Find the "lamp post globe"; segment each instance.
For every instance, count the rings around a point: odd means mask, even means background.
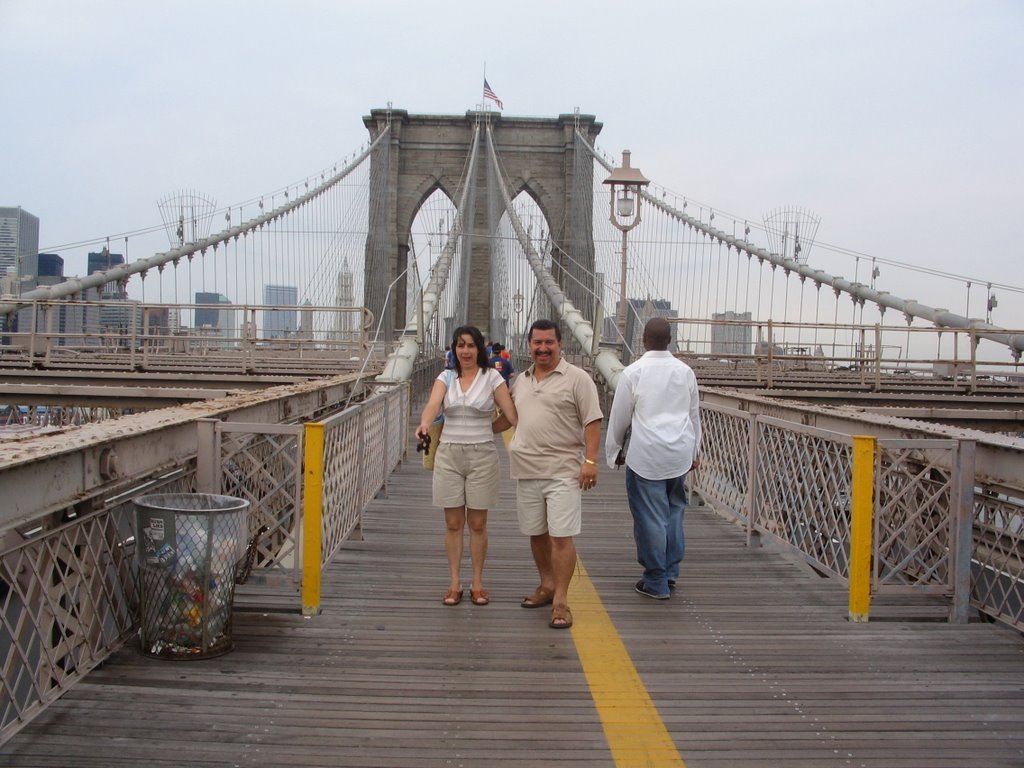
[[[630,163],[630,150],[624,150],[622,154],[622,165],[614,169],[609,177],[602,182],[610,187],[610,223],[622,232],[620,270],[619,301],[616,314],[618,334],[624,351],[626,347],[627,291],[627,265],[628,232],[637,226],[641,220],[641,190],[650,183],[637,168],[633,168]]]

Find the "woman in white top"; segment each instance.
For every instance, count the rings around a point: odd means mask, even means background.
[[[497,502],[499,471],[498,457],[492,427],[496,404],[514,426],[517,422],[516,409],[503,378],[489,363],[481,330],[473,326],[461,326],[454,331],[452,345],[455,358],[454,370],[444,370],[434,382],[429,399],[422,412],[416,435],[421,441],[428,433],[429,427],[443,409],[445,420],[441,444],[434,447],[433,503],[444,508],[446,525],[445,545],[451,580],[442,603],[452,606],[461,602],[464,593],[459,574],[463,549],[464,529],[469,524],[472,567],[471,601],[477,605],[488,605],[489,593],[483,586],[482,573],[488,542],[486,526],[487,510]]]

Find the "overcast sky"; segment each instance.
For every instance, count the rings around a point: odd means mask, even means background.
[[[804,206],[822,217],[817,240],[871,256],[925,266],[996,283],[1023,286],[1021,222],[1024,218],[1024,2],[991,0],[722,0],[695,2],[556,2],[549,0],[438,2],[245,1],[112,2],[100,0],[0,0],[0,68],[4,81],[0,127],[0,205],[20,205],[39,217],[43,248],[160,224],[156,200],[180,188],[201,190],[225,206],[283,187],[346,157],[367,141],[361,117],[386,104],[413,112],[461,114],[479,104],[484,70],[507,115],[555,116],[579,108],[605,124],[598,144],[615,157],[626,147],[647,177],[677,193],[754,222],[779,206]],[[1024,327],[1024,296],[1004,294],[993,322]],[[85,272],[84,261],[67,264],[67,273]],[[941,299],[915,295],[923,303],[939,304]]]

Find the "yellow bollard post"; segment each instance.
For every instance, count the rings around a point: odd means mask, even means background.
[[[854,436],[852,478],[851,509],[850,560],[848,613],[849,621],[868,622],[870,603],[872,535],[873,523],[875,438],[868,436]]]
[[[305,424],[304,471],[302,545],[302,612],[305,617],[320,614],[321,588],[322,529],[324,427],[322,423],[312,422]]]

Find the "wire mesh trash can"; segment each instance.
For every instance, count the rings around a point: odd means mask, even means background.
[[[230,496],[198,493],[169,493],[142,496],[134,500],[136,511],[136,555],[139,573],[140,639],[142,653],[150,656],[171,659],[196,659],[214,657],[232,649],[231,620],[236,564],[245,549],[248,501]]]

